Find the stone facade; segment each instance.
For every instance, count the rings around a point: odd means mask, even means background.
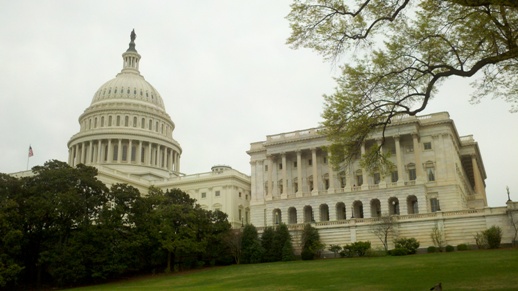
[[[390,175],[384,176],[379,173],[371,175],[361,168],[359,161],[334,169],[325,150],[329,142],[316,128],[267,136],[266,140],[252,143],[249,152],[251,163],[251,179],[252,199],[250,203],[253,224],[261,228],[286,222],[297,238],[304,224],[311,223],[318,228],[325,244],[344,244],[361,240],[369,240],[375,245],[381,244],[372,230],[381,221],[380,216],[394,215],[395,227],[394,236],[414,237],[421,241],[422,246],[434,245],[429,234],[436,225],[441,230],[448,244],[473,243],[473,235],[494,224],[510,230],[507,215],[507,208],[488,208],[484,182],[486,175],[478,144],[471,136],[459,136],[454,123],[446,112],[417,117],[406,117],[395,120],[385,131],[385,141],[381,150],[392,153],[391,158],[396,168]],[[362,147],[362,151],[381,141],[382,132],[372,134]],[[511,235],[506,235],[507,241],[511,239]]]

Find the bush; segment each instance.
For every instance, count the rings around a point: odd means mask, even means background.
[[[433,246],[429,246],[427,249],[428,254],[429,253],[433,253],[437,252],[437,247]]]
[[[315,254],[311,251],[308,249],[304,249],[301,253],[301,259],[304,260],[313,260],[315,256]]]
[[[313,258],[315,257],[319,257],[321,252],[325,245],[321,243],[319,234],[317,229],[313,227],[309,224],[306,224],[302,233],[301,237],[302,249],[303,249],[302,253],[306,253],[307,258],[311,252]],[[301,254],[303,261],[305,256]]]
[[[420,245],[420,243],[414,238],[401,238],[394,240],[395,246],[396,249],[400,249],[399,248],[407,250],[407,254],[415,254]]]
[[[371,248],[371,244],[370,241],[362,242],[363,241],[358,241],[347,245],[343,248],[346,254],[348,253],[348,256],[352,256],[357,255],[357,256],[362,257],[366,255],[367,250]]]
[[[332,243],[328,249],[330,251],[334,253],[334,258],[336,258],[338,254],[342,249],[342,247],[338,245],[334,245]]]
[[[481,233],[477,232],[474,236],[475,242],[479,250],[480,249],[484,249],[488,248],[488,245],[487,240],[483,233]]]
[[[399,247],[400,248],[396,248],[392,250],[390,250],[389,249],[388,254],[392,256],[403,256],[408,255],[410,254],[408,249]]]
[[[502,237],[502,231],[500,227],[496,226],[493,226],[483,232],[483,234],[489,248],[491,249],[495,249],[500,247],[500,245]]]
[[[459,244],[457,247],[457,251],[464,251],[468,250],[468,248],[467,244]]]
[[[453,252],[455,250],[453,246],[449,245],[447,245],[445,249],[447,253],[448,252]]]

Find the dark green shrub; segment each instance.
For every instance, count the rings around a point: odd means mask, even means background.
[[[500,227],[496,226],[493,226],[483,232],[483,234],[487,242],[488,246],[490,249],[494,249],[499,248],[501,242],[502,236],[502,231]]]
[[[330,251],[334,253],[334,258],[336,258],[338,254],[342,249],[342,247],[338,245],[334,245],[332,243],[328,249]]]
[[[387,253],[392,256],[403,256],[408,255],[410,254],[408,249],[404,248],[396,248],[392,250],[387,251],[389,252]]]
[[[453,252],[455,250],[453,246],[449,245],[447,245],[445,249],[447,253],[448,252]]]
[[[460,244],[457,246],[457,250],[460,251],[464,251],[468,250],[468,248],[467,244]]]
[[[433,253],[437,252],[437,247],[433,246],[429,246],[427,249],[428,254],[429,253]]]
[[[301,253],[301,259],[304,260],[313,260],[315,256],[315,254],[311,251],[308,249],[304,249]]]
[[[401,249],[405,249],[408,251],[407,254],[415,254],[420,245],[420,243],[414,238],[400,238],[395,240],[394,239],[395,247],[396,249],[403,248]]]
[[[344,246],[342,250],[342,251],[339,252],[340,257],[344,258],[347,257],[353,257],[353,253],[348,249],[344,248],[347,246]]]
[[[311,253],[314,258],[319,257],[322,250],[324,249],[325,245],[321,243],[319,234],[317,229],[313,227],[309,224],[306,224],[302,233],[301,237],[302,249],[303,249],[302,253]],[[304,259],[304,255],[302,255],[302,259]]]
[[[364,256],[366,254],[367,250],[371,248],[371,244],[370,241],[362,242],[363,241],[359,241],[348,245],[344,246],[344,251],[346,251],[353,255],[349,255],[352,256],[356,255],[360,257]]]

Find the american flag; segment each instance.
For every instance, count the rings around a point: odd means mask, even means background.
[[[30,145],[28,153],[28,157],[32,157],[33,155],[33,151],[31,146]]]

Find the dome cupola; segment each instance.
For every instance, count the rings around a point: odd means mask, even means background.
[[[148,180],[156,180],[180,174],[180,156],[182,151],[178,142],[173,139],[174,123],[166,112],[163,100],[158,92],[140,73],[139,68],[141,56],[137,51],[135,45],[136,35],[134,29],[130,35],[130,41],[128,49],[122,54],[123,60],[123,66],[121,72],[114,78],[105,83],[96,91],[90,105],[79,118],[80,131],[72,137],[68,144],[69,150],[69,164],[73,166],[81,163],[141,177]]]

